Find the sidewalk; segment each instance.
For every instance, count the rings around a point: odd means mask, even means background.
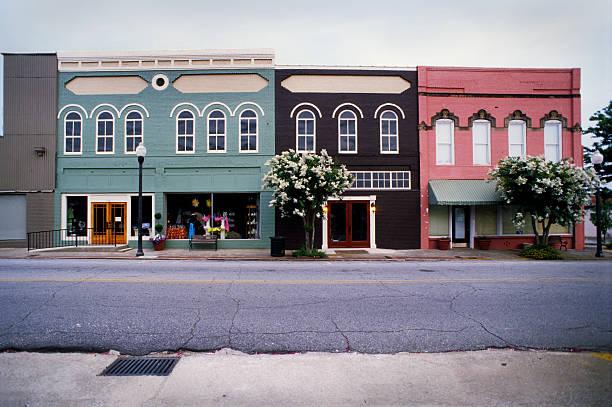
[[[214,353],[188,353],[183,355],[169,376],[134,376],[108,377],[98,376],[118,356],[99,354],[0,353],[0,404],[12,406],[38,405],[53,406],[78,405],[115,406],[206,406],[211,405],[234,406],[401,406],[405,405],[462,406],[518,405],[525,406],[606,406],[612,399],[612,364],[609,354],[498,350],[428,354],[403,353],[390,355],[312,353],[279,355],[248,355],[224,349]]]
[[[144,256],[137,259],[180,260],[246,260],[289,261],[344,261],[348,260],[369,261],[456,260],[518,260],[531,261],[518,256],[519,250],[481,250],[465,248],[458,248],[450,250],[425,250],[421,249],[403,250],[381,249],[344,249],[330,250],[326,252],[328,257],[324,259],[298,258],[291,256],[291,251],[287,250],[285,257],[272,257],[268,249],[252,249],[248,250],[238,249],[206,250],[168,249],[160,251],[155,251],[151,249],[144,249]],[[119,259],[136,259],[136,249],[124,246],[81,246],[77,248],[71,247],[28,251],[24,248],[0,248],[0,258],[32,258]],[[579,250],[562,251],[565,260],[612,260],[612,250],[604,250],[604,258],[595,258],[595,249]]]

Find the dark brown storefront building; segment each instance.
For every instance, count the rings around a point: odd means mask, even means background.
[[[401,249],[420,248],[419,168],[417,74],[416,69],[393,69],[379,68],[363,69],[282,67],[276,70],[276,154],[291,149],[305,152],[325,150],[346,166],[357,177],[353,187],[341,197],[328,202],[326,219],[318,221],[316,231],[316,248],[350,248],[355,247]],[[285,237],[288,249],[298,248],[305,241],[301,219],[283,218],[276,212],[276,234]]]

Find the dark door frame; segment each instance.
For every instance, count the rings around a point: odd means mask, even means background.
[[[327,205],[336,204],[344,204],[345,208],[346,229],[345,231],[346,241],[332,241],[331,236],[331,219],[328,219],[327,228],[328,248],[370,248],[370,227],[371,227],[369,214],[370,206],[370,201],[366,200],[348,200],[346,201],[329,201]],[[352,241],[352,204],[365,204],[367,213],[366,216],[367,229],[366,233],[367,239],[364,241]],[[327,214],[331,217],[331,209]]]

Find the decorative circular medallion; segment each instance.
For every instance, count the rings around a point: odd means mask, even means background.
[[[163,90],[167,88],[169,84],[169,81],[167,76],[165,75],[160,73],[153,76],[151,83],[154,89],[159,90]]]

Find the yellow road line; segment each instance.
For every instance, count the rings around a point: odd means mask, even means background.
[[[172,279],[116,278],[34,278],[0,277],[0,282],[70,282],[93,283],[107,283],[174,284],[237,284],[288,285],[344,284],[376,284],[380,283],[389,284],[432,283],[453,283],[476,282],[612,282],[612,278],[588,278],[570,277],[566,278],[560,277],[539,278],[535,277],[531,278],[527,277],[523,278],[435,278],[427,279],[357,280],[327,279],[299,280],[282,280],[270,279],[248,280],[225,279],[219,280],[194,280]]]
[[[593,353],[595,352],[591,353],[591,354],[602,359],[612,362],[612,353]]]

